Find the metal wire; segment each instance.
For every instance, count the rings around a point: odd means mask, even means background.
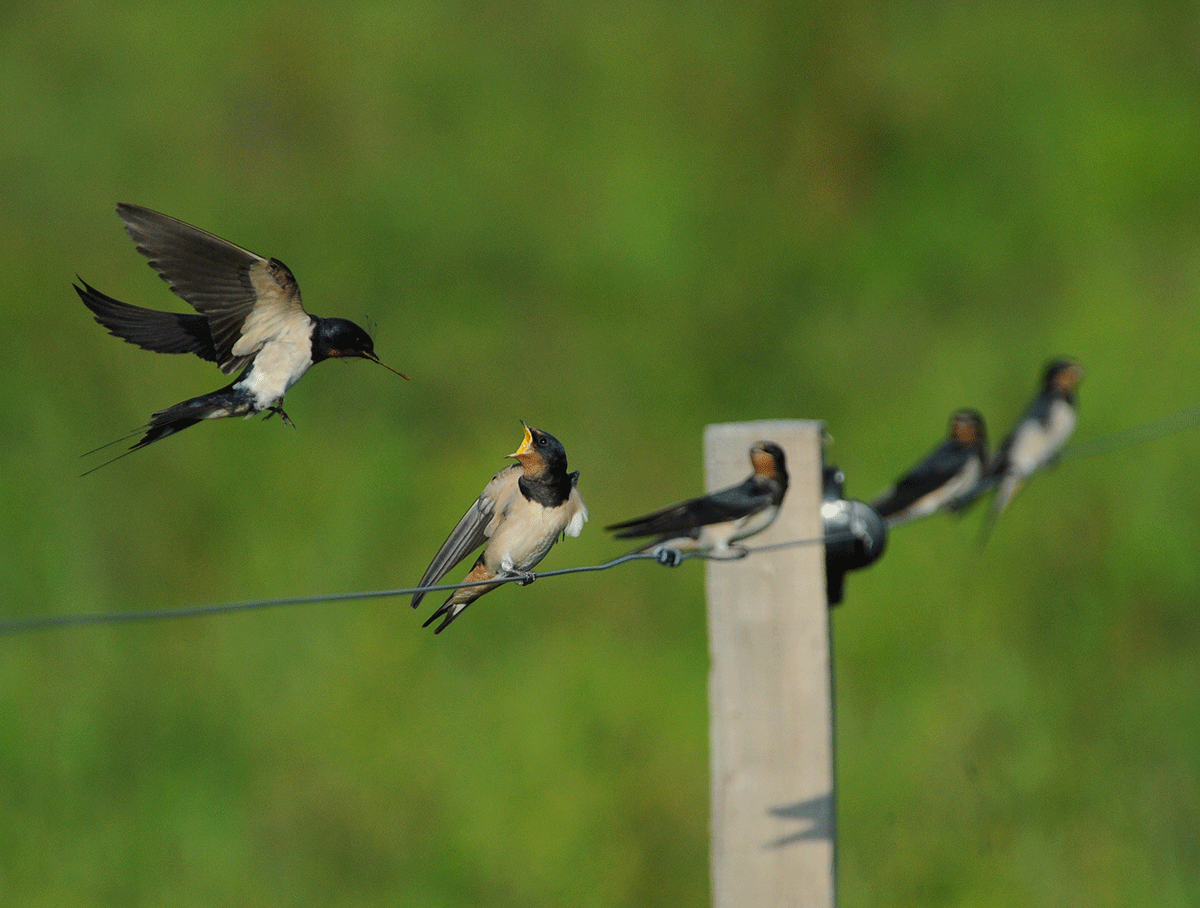
[[[1184,430],[1200,423],[1200,403],[1141,424],[1069,445],[1062,453],[1060,460],[1076,459],[1104,454],[1149,441]]]
[[[681,552],[672,549],[673,556],[664,561],[659,550],[632,552],[601,564],[580,566],[519,575],[502,575],[488,580],[408,588],[253,600],[235,603],[224,603],[122,612],[46,615],[0,619],[0,636],[45,630],[116,624],[124,624],[242,612],[280,607],[407,596],[419,593],[450,591],[477,586],[516,583],[525,585],[539,579],[607,570],[621,564],[637,560],[652,560],[672,567],[690,559],[733,560],[784,548],[842,541],[855,535],[844,533],[735,549],[735,554],[717,555],[705,552]]]
[[[39,630],[140,622],[211,615],[289,606],[395,597],[427,592],[451,591],[474,586],[516,583],[526,584],[542,578],[605,570],[633,560],[654,560],[673,567],[688,559],[731,560],[759,553],[793,547],[861,538],[862,532],[850,532],[735,549],[731,553],[675,552],[673,558],[664,561],[655,551],[631,553],[601,564],[575,567],[522,575],[505,575],[484,581],[387,590],[254,600],[236,603],[227,603],[125,612],[52,615],[0,619],[0,636]],[[1147,422],[1070,445],[1062,452],[1061,461],[1100,455],[1162,437],[1200,424],[1200,403]]]

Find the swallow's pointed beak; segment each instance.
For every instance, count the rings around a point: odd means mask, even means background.
[[[407,375],[391,367],[384,363],[373,353],[364,352],[360,353],[362,357],[382,366],[397,375],[406,380],[410,380]]]
[[[528,452],[531,448],[533,438],[529,427],[522,419],[522,424],[525,431],[524,438],[519,448],[511,454],[506,456],[516,459]]]

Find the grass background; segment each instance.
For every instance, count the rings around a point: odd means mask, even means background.
[[[774,417],[824,419],[851,495],[868,499],[940,438],[953,408],[979,406],[998,440],[1030,397],[1046,358],[1071,353],[1086,366],[1079,439],[1133,425],[1197,402],[1200,271],[1200,17],[1193,3],[461,3],[425,0],[337,4],[16,2],[0,11],[0,310],[6,343],[0,366],[0,574],[6,615],[147,608],[410,585],[529,420],[563,439],[594,518],[582,537],[555,548],[545,568],[598,562],[620,551],[601,526],[700,489],[704,424]],[[494,593],[436,640],[402,601],[318,606],[150,625],[33,634],[0,640],[0,900],[18,906],[698,905],[707,901],[706,628],[701,570],[634,566]],[[876,567],[852,577],[836,619],[841,904],[847,906],[1192,905],[1200,901],[1200,641],[1195,431],[1096,458],[1067,462],[1025,490],[982,553],[974,544],[979,515],[904,527]],[[369,321],[383,359],[413,376],[410,385],[367,363],[322,365],[287,398],[297,431],[241,420],[199,427],[82,480],[78,454],[142,423],[151,411],[219,385],[209,363],[149,355],[105,336],[69,289],[76,273],[117,298],[164,308],[176,303],[121,231],[116,201],[146,204],[289,263],[313,312]]]

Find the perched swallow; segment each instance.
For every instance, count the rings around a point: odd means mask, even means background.
[[[486,544],[463,582],[485,581],[513,574],[530,581],[532,569],[542,560],[562,534],[578,537],[589,514],[576,488],[580,472],[567,472],[567,456],[561,443],[551,435],[522,423],[526,427],[523,442],[510,456],[519,462],[497,472],[445,541],[420,580],[419,587],[434,585],[479,545]],[[457,589],[424,624],[425,628],[440,617],[444,619],[434,632],[439,634],[472,602],[502,584],[497,583]],[[412,607],[418,607],[425,593],[413,594]]]
[[[1077,419],[1076,387],[1084,374],[1079,364],[1069,359],[1055,359],[1046,367],[1040,391],[1027,408],[1014,428],[995,452],[978,487],[982,492],[994,485],[997,490],[989,518],[985,525],[985,534],[1031,475],[1055,462],[1075,428]]]
[[[871,506],[891,527],[953,507],[958,498],[973,489],[980,479],[987,462],[986,430],[983,418],[978,411],[967,409],[954,413],[950,422],[949,437],[934,449],[919,463],[872,502]]]
[[[253,415],[265,411],[292,425],[281,405],[285,394],[313,364],[329,358],[354,357],[371,360],[406,378],[380,361],[368,332],[347,319],[314,317],[303,309],[299,287],[291,271],[277,259],[266,259],[186,223],[139,206],[119,204],[117,212],[138,249],[175,293],[200,312],[195,315],[150,310],[117,301],[83,282],[74,288],[97,322],[115,336],[144,349],[160,353],[191,353],[217,364],[226,375],[242,370],[236,381],[219,390],[180,403],[153,414],[143,437],[116,459],[207,419]]]
[[[750,449],[750,458],[754,472],[741,483],[713,493],[668,506],[649,514],[605,527],[619,539],[657,536],[656,540],[636,551],[660,551],[660,561],[666,564],[677,565],[680,552],[703,552],[719,557],[742,557],[747,550],[734,544],[768,528],[776,518],[788,487],[788,476],[783,449],[773,441],[758,441]]]

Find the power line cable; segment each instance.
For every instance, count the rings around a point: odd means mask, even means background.
[[[407,596],[420,592],[452,591],[474,586],[516,583],[525,585],[541,578],[600,571],[634,560],[654,560],[673,567],[688,559],[731,560],[758,553],[798,546],[862,538],[863,528],[852,526],[849,532],[734,549],[734,554],[713,555],[709,553],[668,551],[672,554],[663,556],[662,547],[649,552],[633,552],[604,563],[525,574],[500,576],[489,580],[399,589],[291,597],[124,612],[49,615],[0,619],[0,636],[50,629],[133,623],[250,611],[280,607]],[[1147,422],[1069,445],[1059,459],[1068,460],[1101,455],[1166,436],[1200,424],[1200,403]]]
[[[1101,455],[1166,436],[1200,424],[1200,403],[1150,421],[1072,444],[1063,451],[1060,460],[1066,460]]]
[[[121,612],[46,615],[0,619],[0,636],[43,630],[115,624],[126,624],[252,611],[280,607],[407,596],[419,593],[450,591],[476,586],[515,583],[526,585],[538,579],[607,570],[621,564],[637,560],[653,560],[671,567],[694,558],[709,560],[735,560],[757,553],[789,547],[839,541],[852,538],[852,534],[841,533],[828,536],[816,537],[735,550],[734,555],[717,555],[701,552],[682,552],[662,546],[647,552],[633,552],[600,564],[580,566],[526,574],[503,575],[489,580],[408,588],[252,600],[234,603],[223,603]]]

